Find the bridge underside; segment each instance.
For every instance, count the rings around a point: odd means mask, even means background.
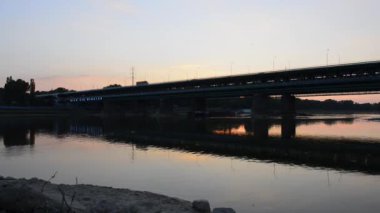
[[[164,97],[167,98],[185,98],[183,97],[192,98],[214,98],[231,97],[250,96],[258,94],[269,95],[274,96],[286,94],[290,94],[298,96],[311,96],[320,95],[343,94],[367,94],[380,93],[380,77],[376,78],[358,79],[348,81],[344,80],[324,81],[317,81],[277,84],[247,85],[243,85],[218,88],[193,89],[149,92],[103,96],[106,99],[118,100],[139,99],[159,99]]]
[[[114,112],[120,110],[120,108],[125,108],[136,109],[132,112],[144,112],[150,107],[161,113],[169,113],[173,112],[173,107],[179,102],[187,99],[188,105],[192,107],[191,112],[203,112],[207,111],[207,99],[214,99],[240,97],[249,97],[253,98],[252,109],[253,114],[258,115],[264,115],[273,114],[268,108],[269,103],[268,101],[271,96],[280,96],[282,101],[282,107],[281,111],[283,115],[295,115],[295,96],[305,96],[339,94],[349,94],[378,93],[380,90],[380,77],[366,77],[368,78],[352,79],[350,81],[344,80],[307,81],[291,83],[275,84],[247,85],[243,85],[218,88],[212,88],[162,91],[112,95],[103,96],[100,100],[86,97],[81,99],[85,101],[74,102],[72,97],[67,98],[62,101],[72,105],[92,104],[102,102],[107,111]],[[116,108],[114,107],[120,104],[122,107]],[[114,105],[113,108],[108,106]]]
[[[297,69],[286,71],[267,73],[263,73],[194,80],[163,83],[148,85],[84,91],[49,95],[40,97],[56,98],[56,103],[60,104],[83,107],[87,105],[102,105],[110,111],[114,112],[124,108],[130,108],[135,109],[135,112],[145,112],[148,106],[160,113],[172,113],[174,108],[178,107],[178,103],[187,101],[187,105],[192,107],[192,112],[207,111],[207,100],[210,99],[242,97],[248,97],[252,98],[252,108],[253,114],[260,115],[272,114],[271,110],[267,107],[271,96],[281,96],[281,115],[295,115],[295,96],[314,96],[344,94],[369,94],[380,93],[380,61],[374,62],[369,62],[331,66]]]

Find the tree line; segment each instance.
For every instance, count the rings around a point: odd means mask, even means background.
[[[30,83],[20,79],[14,80],[11,75],[10,77],[7,77],[4,87],[0,87],[0,106],[34,106],[47,104],[36,99],[36,95],[49,94],[55,94],[69,92],[75,92],[75,90],[70,90],[63,87],[59,87],[48,91],[35,91],[35,84],[33,79],[31,79]],[[113,88],[122,86],[118,84],[112,84],[103,88],[104,89]]]
[[[340,101],[329,99],[323,101],[302,99],[296,98],[295,106],[297,110],[302,110],[339,111],[380,111],[380,103],[357,103],[351,100],[346,100]],[[252,99],[248,98],[240,98],[238,99],[221,99],[211,100],[208,104],[209,107],[220,108],[225,108],[234,110],[243,109],[250,109],[252,106]],[[269,111],[275,111],[281,109],[282,105],[281,100],[277,98],[270,98],[267,103],[266,106]]]
[[[33,98],[33,94],[31,94],[31,84],[21,79],[13,80],[13,78],[12,77],[8,77],[5,84],[3,88],[0,88],[0,104],[3,105],[26,105],[30,104]]]
[[[58,93],[62,93],[72,91],[62,87],[53,90],[47,91],[35,91],[35,84],[33,79],[31,79],[30,83],[20,79],[14,80],[11,75],[10,77],[7,77],[4,87],[0,87],[0,106],[25,106],[44,105],[36,99],[36,95],[47,94]]]

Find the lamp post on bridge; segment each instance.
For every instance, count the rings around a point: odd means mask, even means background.
[[[341,64],[341,61],[340,54],[338,54],[338,63]]]
[[[326,64],[328,67],[329,61],[329,48],[327,48],[326,55]]]
[[[131,69],[131,76],[132,82],[132,86],[134,86],[134,81],[135,75],[134,70],[134,66],[132,66]]]

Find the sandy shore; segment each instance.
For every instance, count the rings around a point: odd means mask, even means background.
[[[139,212],[154,213],[183,213],[198,212],[193,207],[192,202],[143,191],[134,191],[126,189],[117,189],[109,187],[104,187],[89,185],[78,184],[74,185],[52,184],[49,182],[37,179],[23,179],[5,178],[0,176],[0,212],[131,212],[135,213]]]

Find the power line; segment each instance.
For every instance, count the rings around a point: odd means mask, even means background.
[[[132,81],[132,86],[134,86],[134,76],[135,78],[134,73],[134,68],[133,65],[131,69]]]

